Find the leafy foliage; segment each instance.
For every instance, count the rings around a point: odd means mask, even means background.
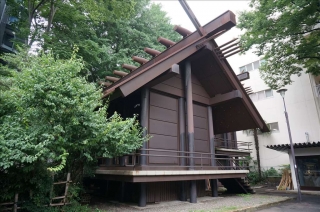
[[[238,27],[246,32],[241,37],[241,44],[245,51],[253,47],[257,47],[256,54],[265,58],[266,62],[261,68],[261,76],[265,83],[273,89],[277,89],[292,83],[291,76],[295,74],[300,75],[303,70],[314,75],[320,75],[320,30],[319,26],[320,22],[320,5],[318,0],[281,0],[277,1],[269,0],[251,0],[250,6],[254,9],[251,11],[245,11],[240,14]]]
[[[9,4],[12,9],[11,14],[20,18],[15,24],[21,34],[20,37],[25,37],[29,36],[29,46],[38,46],[38,49],[51,50],[55,56],[64,59],[68,59],[72,54],[75,45],[79,48],[77,55],[83,58],[84,62],[82,69],[82,75],[89,75],[89,81],[97,81],[104,78],[107,74],[110,75],[115,70],[119,69],[123,63],[131,63],[131,57],[135,55],[150,58],[143,51],[144,46],[157,49],[161,51],[166,48],[157,42],[157,37],[162,36],[175,41],[180,40],[180,35],[174,32],[170,21],[165,12],[161,11],[161,6],[154,4],[150,4],[149,0],[127,0],[123,1],[113,0],[90,0],[78,1],[74,0],[68,1],[46,0],[31,0],[29,1],[13,1]],[[39,5],[38,9],[34,10],[37,5]],[[20,8],[24,8],[22,14]],[[34,5],[27,3],[34,2]]]
[[[101,94],[94,84],[88,83],[84,77],[78,76],[84,65],[82,59],[77,59],[74,54],[69,60],[55,59],[50,52],[39,56],[28,54],[24,52],[15,55],[8,55],[4,58],[9,64],[0,68],[11,73],[11,88],[0,92],[0,106],[0,176],[1,182],[8,182],[0,184],[1,190],[0,199],[9,198],[12,193],[33,190],[34,202],[40,205],[41,201],[36,201],[36,197],[47,196],[43,193],[48,191],[47,185],[50,185],[51,172],[71,172],[72,180],[76,183],[80,181],[84,169],[88,166],[92,168],[98,156],[112,157],[131,152],[139,147],[149,138],[142,135],[142,129],[134,116],[124,120],[116,113],[107,119],[106,106],[100,100]]]

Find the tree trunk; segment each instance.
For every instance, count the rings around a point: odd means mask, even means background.
[[[261,174],[260,158],[259,146],[259,142],[257,133],[257,129],[256,128],[253,130],[254,138],[255,145],[257,160],[258,170],[259,176],[260,181],[262,177]]]

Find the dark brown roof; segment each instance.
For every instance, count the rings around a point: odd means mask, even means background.
[[[294,148],[305,148],[316,147],[320,147],[320,141],[316,142],[309,142],[299,143],[295,143],[293,144]],[[278,151],[286,152],[289,148],[290,150],[290,144],[280,144],[276,145],[270,145],[266,146],[267,148],[272,149]]]
[[[143,64],[115,82],[104,90],[103,94],[104,98],[114,91],[118,95],[125,97],[152,81],[157,79],[170,69],[175,63],[183,67],[185,61],[191,62],[192,73],[199,81],[211,99],[206,105],[212,105],[215,130],[215,134],[238,131],[248,129],[259,128],[264,132],[270,131],[261,116],[257,110],[237,77],[225,57],[234,54],[229,52],[225,54],[213,39],[236,25],[235,15],[231,11],[227,11],[204,26],[203,29],[207,34],[201,35],[196,31],[184,37],[181,41],[169,46],[167,50],[159,54],[149,61]],[[218,99],[221,103],[217,104],[213,104]]]

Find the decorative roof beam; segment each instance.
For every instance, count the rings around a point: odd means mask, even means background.
[[[111,91],[117,88],[121,90],[122,96],[126,96],[128,95],[148,82],[154,79],[163,73],[170,68],[173,64],[181,62],[185,58],[190,56],[197,51],[196,46],[198,43],[205,39],[205,36],[200,36],[198,32],[194,32],[174,45],[174,46],[158,55],[148,62],[140,67],[136,70],[112,85],[103,94],[103,98],[109,95]],[[228,30],[236,25],[236,19],[234,13],[227,11],[222,14],[202,27],[208,32],[208,36],[215,34],[220,31],[224,30]]]
[[[114,70],[113,73],[114,74],[119,76],[122,77],[126,76],[128,73],[122,71]]]
[[[219,51],[221,52],[226,50],[230,48],[239,44],[241,42],[237,42],[233,44],[226,47],[222,49],[218,50]]]
[[[154,57],[155,57],[160,54],[161,54],[161,52],[150,48],[145,47],[147,48],[144,48],[144,51],[150,55]]]
[[[222,31],[216,33],[205,40],[199,44],[198,43],[197,48],[202,48],[203,47],[205,43],[209,42],[209,41],[218,37],[224,33],[225,31],[226,33],[226,30],[222,30]]]
[[[225,59],[233,55],[242,51],[242,49],[241,49],[237,51],[236,51],[224,56],[222,55],[220,55],[220,59]]]
[[[136,62],[140,63],[142,65],[148,62],[150,60],[147,60],[147,59],[136,56],[133,56],[132,59]]]
[[[169,48],[174,45],[176,44],[176,43],[168,39],[162,37],[158,37],[157,41],[160,42],[160,43],[168,48]]]
[[[138,67],[131,65],[127,64],[123,64],[122,67],[130,71],[133,71],[138,68]]]
[[[215,48],[216,49],[220,49],[225,46],[233,42],[239,38],[235,38],[231,40]]]
[[[108,76],[106,76],[105,79],[110,81],[115,82],[119,80],[120,78]]]
[[[233,90],[233,91],[223,94],[216,95],[216,96],[211,98],[210,100],[210,104],[211,106],[215,105],[228,101],[238,98],[242,98],[242,95],[240,91],[238,90]]]
[[[179,0],[180,3],[183,8],[187,14],[193,24],[197,30],[200,35],[202,36],[206,34],[206,33],[205,29],[203,29],[193,12],[185,0]]]
[[[228,53],[233,52],[235,50],[239,49],[240,47],[241,46],[237,46],[225,52],[220,53],[222,52],[219,53],[219,54],[224,55]]]
[[[184,37],[186,37],[192,33],[190,30],[189,32],[189,30],[177,25],[175,25],[173,29],[178,33]]]

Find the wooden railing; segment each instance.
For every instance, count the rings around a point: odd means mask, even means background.
[[[158,149],[140,149],[139,152],[134,153],[125,155],[121,157],[111,158],[99,158],[99,167],[125,167],[128,169],[136,170],[135,169],[142,166],[140,163],[142,157],[145,157],[150,160],[150,158],[170,158],[178,162],[174,164],[163,163],[155,164],[145,164],[149,169],[156,168],[167,168],[188,169],[205,170],[209,169],[228,170],[248,170],[248,159],[241,154],[237,155],[233,154],[232,157],[228,157],[224,154],[215,154],[200,152],[191,152],[170,150]],[[190,162],[192,158],[194,162],[192,165]]]

